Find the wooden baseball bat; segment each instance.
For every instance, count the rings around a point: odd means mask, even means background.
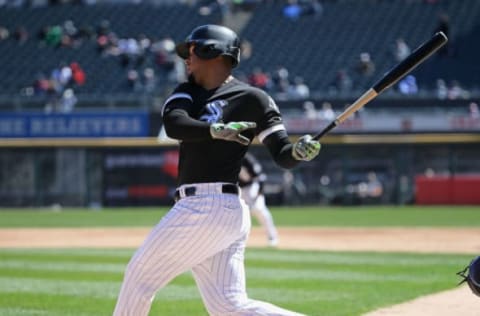
[[[424,61],[446,43],[449,40],[443,32],[437,32],[434,36],[420,46],[407,57],[396,65],[390,70],[378,81],[369,89],[340,114],[328,125],[319,133],[312,138],[318,140],[334,128],[360,109],[385,90],[392,86],[407,74]]]

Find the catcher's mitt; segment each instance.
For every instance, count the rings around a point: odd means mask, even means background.
[[[460,276],[464,279],[459,283],[459,285],[465,282],[467,282],[473,293],[477,295],[478,296],[480,296],[480,256],[472,260],[470,264],[463,270],[456,274]]]

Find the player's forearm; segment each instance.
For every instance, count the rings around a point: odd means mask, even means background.
[[[210,129],[210,125],[208,123],[196,120],[188,116],[187,112],[180,110],[173,110],[164,116],[163,119],[166,133],[170,137],[174,139],[186,141],[199,141],[204,140],[211,139]]]
[[[290,169],[298,165],[300,161],[296,160],[292,155],[292,145],[288,139],[288,135],[284,132],[278,132],[268,136],[263,142],[269,150],[275,162],[281,167],[286,169]]]

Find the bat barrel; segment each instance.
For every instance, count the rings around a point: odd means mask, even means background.
[[[437,32],[434,36],[420,46],[406,58],[395,66],[389,71],[376,83],[343,112],[337,116],[335,120],[328,125],[319,133],[312,138],[318,140],[361,108],[382,92],[397,82],[403,77],[426,59],[446,43],[449,40],[443,32]]]
[[[434,36],[420,46],[412,53],[405,59],[398,64],[393,68],[382,78],[372,87],[379,95],[383,91],[391,86],[397,82],[405,75],[411,71],[422,62],[446,43],[449,40],[443,32],[437,32]]]

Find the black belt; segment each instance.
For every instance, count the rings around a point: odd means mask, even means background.
[[[239,189],[237,185],[233,184],[223,184],[222,187],[222,193],[229,194],[239,194]],[[184,188],[184,197],[192,196],[196,195],[197,191],[197,190],[195,186],[188,186]],[[175,192],[174,197],[175,202],[176,202],[181,199],[181,194],[179,189],[178,188]]]

